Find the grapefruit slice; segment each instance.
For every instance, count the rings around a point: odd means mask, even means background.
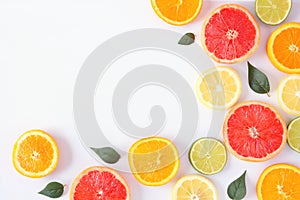
[[[272,158],[281,151],[286,143],[286,124],[278,112],[268,104],[266,103],[254,101],[249,101],[236,105],[227,115],[223,127],[223,135],[225,144],[231,153],[238,158],[242,160],[258,162],[267,160]]]
[[[70,200],[97,200],[102,199],[109,200],[107,199],[130,200],[130,191],[128,186],[126,182],[120,174],[113,170],[109,168],[100,166],[94,166],[88,168],[84,170],[77,176],[73,182],[70,193]]]
[[[250,57],[257,49],[259,45],[260,39],[260,30],[257,22],[251,13],[245,8],[237,4],[224,4],[212,11],[206,18],[203,24],[202,33],[202,45],[204,49],[213,60],[219,63],[231,64],[243,61]]]

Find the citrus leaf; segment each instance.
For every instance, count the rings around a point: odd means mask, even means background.
[[[234,181],[228,186],[227,193],[230,198],[234,200],[242,200],[245,196],[247,191],[246,189],[246,185],[245,180],[246,170],[241,176]]]
[[[120,159],[120,155],[112,148],[111,147],[95,148],[91,147],[91,148],[103,161],[107,163],[112,164],[116,163]]]
[[[186,34],[182,36],[178,43],[178,44],[183,45],[189,45],[193,43],[194,43],[195,39],[195,35],[192,33],[186,33]]]
[[[52,198],[57,198],[61,197],[64,191],[64,185],[60,184],[62,183],[54,182],[50,182],[42,191],[38,192],[38,193],[46,196]]]
[[[247,62],[248,64],[248,82],[251,89],[255,92],[261,94],[268,94],[269,97],[270,87],[270,86],[268,78],[265,74],[251,64],[252,63]]]

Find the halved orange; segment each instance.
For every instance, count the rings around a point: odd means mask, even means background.
[[[300,170],[298,167],[288,164],[276,164],[266,168],[262,173],[259,178],[257,185],[257,195],[259,200],[287,200],[296,200],[300,199]]]
[[[187,24],[193,21],[198,15],[201,9],[202,5],[202,0],[151,0],[151,3],[153,8],[155,12],[161,19],[170,24],[179,26]]]
[[[290,22],[285,24],[284,24],[279,27],[273,32],[269,38],[267,45],[267,54],[270,60],[274,66],[278,69],[283,72],[294,74],[295,73],[300,73],[300,22]]]
[[[58,163],[59,153],[58,147],[54,139],[47,133],[41,130],[30,130],[21,135],[16,142],[14,146],[13,151],[12,158],[15,169],[21,174],[28,177],[35,178],[43,177],[51,173],[56,167]]]
[[[148,138],[141,139],[132,145],[128,153],[128,158],[130,167],[133,174],[137,180],[141,183],[145,185],[152,186],[157,186],[165,184],[169,182],[176,174],[178,170],[179,166],[179,157],[178,152],[174,144],[169,140],[165,138],[157,137],[150,137]]]

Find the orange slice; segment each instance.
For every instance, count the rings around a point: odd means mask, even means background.
[[[43,177],[49,174],[56,168],[58,161],[59,156],[59,152],[58,147],[54,139],[47,133],[41,130],[30,130],[21,135],[16,142],[14,146],[13,151],[12,158],[15,169],[21,174],[28,177],[35,178]]]
[[[179,26],[187,24],[193,21],[198,15],[201,9],[202,5],[202,0],[151,0],[151,3],[153,8],[155,12],[161,19],[170,24]]]
[[[165,184],[169,182],[176,174],[178,170],[179,166],[179,159],[178,152],[175,146],[172,142],[167,139],[158,137],[151,137],[139,140],[131,146],[128,155],[129,164],[132,172],[136,179],[141,183],[145,185],[152,186],[156,186]]]
[[[300,73],[300,23],[296,22],[291,22],[284,24],[279,27],[273,32],[269,38],[267,45],[267,54],[270,60],[275,67],[281,71],[288,73]]]
[[[300,199],[300,168],[287,164],[276,164],[271,166],[270,166],[263,171],[259,178],[257,185],[257,195],[259,200],[273,200],[277,199],[286,200],[296,200]]]

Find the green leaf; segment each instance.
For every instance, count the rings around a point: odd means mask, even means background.
[[[234,181],[228,186],[227,193],[230,198],[234,200],[242,200],[245,196],[247,191],[246,188],[245,180],[246,170],[239,178]]]
[[[90,147],[103,161],[107,163],[112,164],[116,163],[120,158],[120,156],[114,149],[110,147],[96,148]]]
[[[195,39],[195,35],[192,33],[186,33],[186,34],[182,36],[178,43],[178,44],[183,45],[189,45],[193,43],[194,43]]]
[[[46,196],[52,198],[57,198],[61,197],[64,191],[64,185],[60,184],[62,183],[54,182],[50,182],[42,191],[38,192],[38,193]]]
[[[248,80],[250,88],[257,93],[262,94],[267,94],[269,97],[270,87],[270,86],[268,78],[266,75],[251,64],[248,61]]]

